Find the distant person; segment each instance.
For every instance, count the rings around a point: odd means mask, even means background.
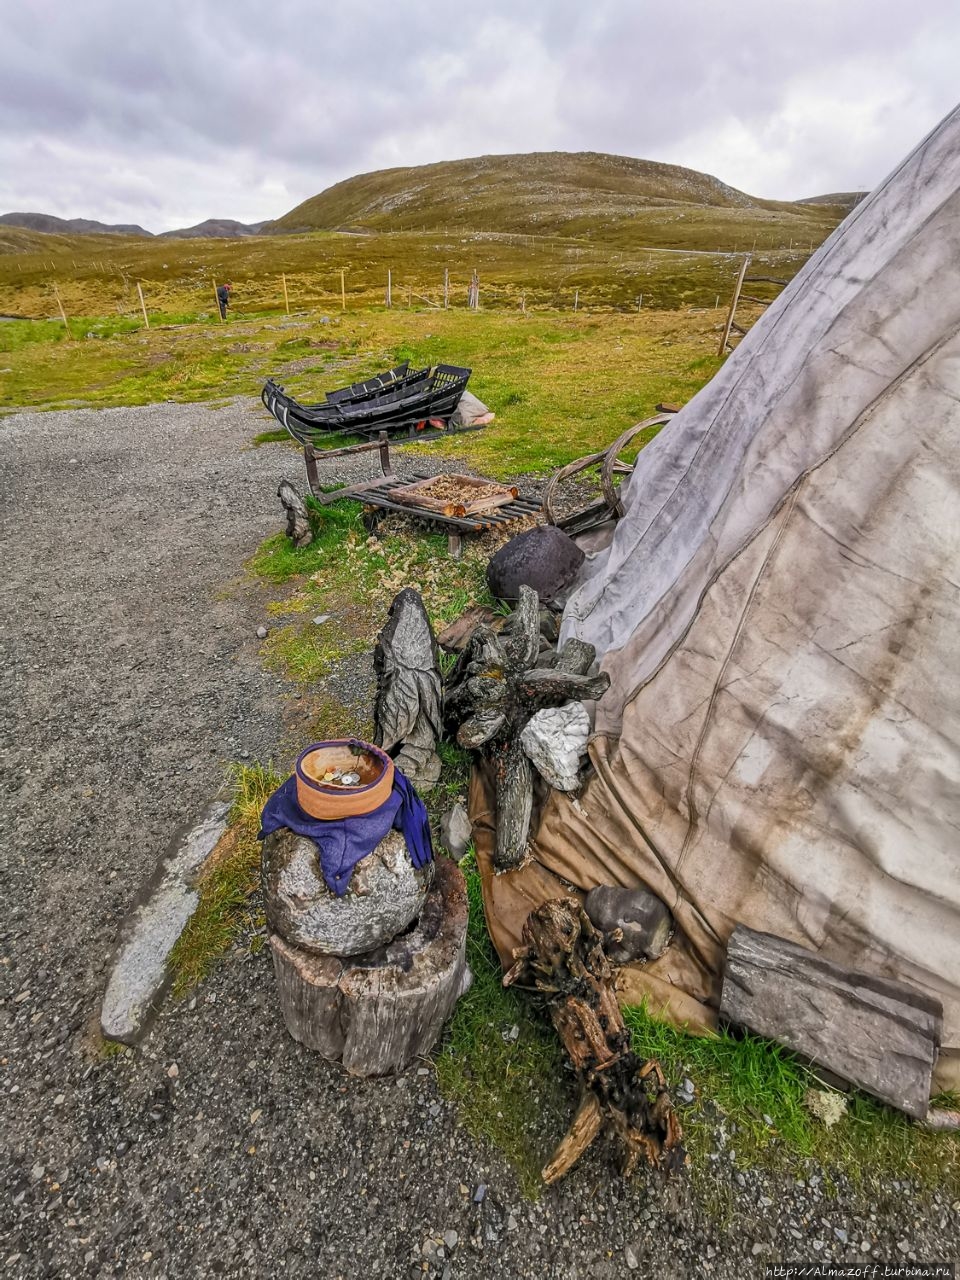
[[[233,284],[227,283],[217,287],[217,296],[219,304],[221,318],[225,320],[229,301],[229,297]]]

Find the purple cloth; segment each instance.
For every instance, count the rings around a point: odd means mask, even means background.
[[[314,818],[302,809],[297,799],[296,776],[291,776],[269,798],[262,812],[260,839],[283,826],[317,843],[322,876],[332,892],[341,897],[347,891],[355,865],[375,848],[392,828],[402,832],[413,866],[423,868],[433,857],[430,829],[426,808],[411,783],[399,770],[395,770],[393,790],[382,806],[367,815],[353,816],[337,820],[322,820]]]

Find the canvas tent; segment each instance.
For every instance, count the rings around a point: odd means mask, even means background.
[[[550,794],[526,867],[495,877],[482,856],[488,923],[502,956],[507,956],[530,907],[573,886],[646,883],[668,902],[679,924],[677,938],[659,962],[621,974],[624,1000],[647,997],[669,1017],[697,1028],[714,1020],[726,941],[737,923],[784,936],[846,966],[901,979],[943,1000],[944,1044],[934,1082],[943,1088],[960,1086],[960,244],[960,107],[848,216],[750,332],[717,375],[642,453],[625,491],[625,513],[608,548],[590,559],[564,614],[563,634],[594,642],[613,684],[598,705],[590,755],[594,770],[578,798]],[[481,828],[491,817],[481,778],[475,781],[471,809]]]

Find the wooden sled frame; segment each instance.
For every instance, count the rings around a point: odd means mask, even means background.
[[[584,456],[561,468],[552,475],[545,488],[543,498],[543,511],[547,523],[555,525],[572,536],[586,532],[611,519],[618,520],[623,516],[624,510],[619,494],[619,486],[614,484],[614,475],[630,475],[634,468],[632,464],[620,462],[618,455],[640,432],[650,427],[668,423],[676,411],[659,413],[633,425],[621,434],[607,449]],[[600,463],[601,467],[600,475],[603,498],[595,503],[562,517],[558,515],[556,504],[557,491],[562,482]]]

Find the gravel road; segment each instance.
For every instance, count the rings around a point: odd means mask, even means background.
[[[282,474],[300,479],[297,455],[276,446],[247,447],[263,423],[259,405],[243,401],[221,408],[165,404],[147,408],[15,415],[0,422],[3,529],[2,779],[3,879],[0,1268],[6,1276],[292,1276],[376,1280],[405,1276],[484,1277],[762,1276],[764,1264],[789,1259],[893,1262],[958,1257],[960,1203],[894,1183],[869,1197],[842,1182],[831,1195],[815,1171],[798,1182],[736,1167],[736,1135],[718,1138],[708,1177],[663,1184],[643,1173],[624,1187],[600,1150],[559,1187],[528,1203],[501,1156],[468,1138],[425,1067],[385,1083],[350,1080],[289,1040],[279,1022],[268,956],[232,955],[191,1001],[170,1002],[136,1055],[97,1057],[92,1036],[118,923],[163,851],[166,834],[218,789],[228,759],[286,757],[294,692],[259,666],[255,634],[263,603],[254,586],[238,587],[244,561],[280,521],[275,489]]]

